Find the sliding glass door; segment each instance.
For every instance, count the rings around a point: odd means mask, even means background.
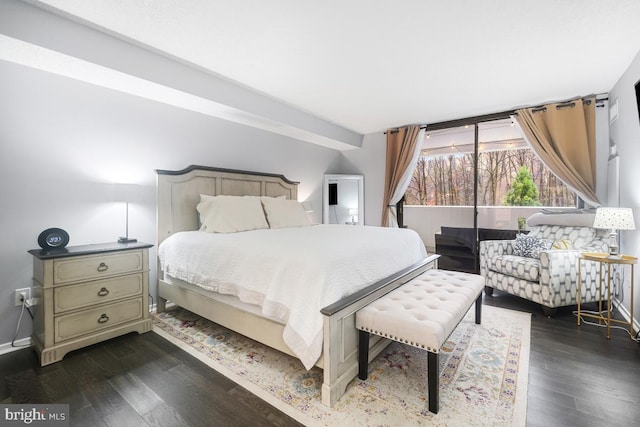
[[[421,206],[425,212],[420,219],[428,218],[428,221],[420,221],[421,233],[425,238],[428,249],[440,254],[439,267],[443,269],[472,272],[476,271],[476,251],[477,231],[475,209],[475,128],[474,124],[431,131],[427,129],[422,150],[412,180],[405,195],[405,205],[410,206]],[[413,224],[419,224],[416,219]]]
[[[525,219],[543,207],[576,207],[576,196],[543,165],[524,139],[519,129],[509,116],[491,120],[474,121],[456,126],[431,129],[427,127],[423,148],[410,185],[405,195],[406,207],[418,208],[427,219],[423,221],[414,218],[413,222],[421,228],[420,233],[426,237],[427,246],[442,256],[438,267],[457,271],[478,272],[478,246],[480,240],[511,239],[520,231],[526,232]]]

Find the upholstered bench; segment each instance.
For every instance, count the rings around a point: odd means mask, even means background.
[[[413,346],[428,350],[428,391],[429,411],[437,413],[439,409],[439,350],[475,302],[475,323],[480,325],[481,319],[482,291],[485,284],[484,277],[474,274],[432,269],[376,300],[356,313],[356,327],[359,331],[359,379],[366,380],[368,375],[369,349],[369,337],[371,333]]]

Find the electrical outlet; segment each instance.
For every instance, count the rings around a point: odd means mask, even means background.
[[[14,305],[17,306],[21,306],[23,302],[23,300],[27,300],[31,298],[31,288],[23,288],[21,289],[16,289],[14,292]]]

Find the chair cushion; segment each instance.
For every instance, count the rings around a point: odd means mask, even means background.
[[[540,260],[536,258],[523,257],[512,255],[500,255],[488,259],[488,268],[493,271],[509,276],[512,276],[524,280],[538,282],[540,277]]]

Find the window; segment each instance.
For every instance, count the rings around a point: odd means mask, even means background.
[[[503,119],[478,123],[478,159],[477,206],[523,206],[576,207],[576,194],[550,172],[524,140],[517,126],[509,119]],[[430,132],[427,130],[421,155],[419,159],[411,182],[405,194],[405,204],[410,205],[445,206],[474,206],[475,127],[471,125]]]

